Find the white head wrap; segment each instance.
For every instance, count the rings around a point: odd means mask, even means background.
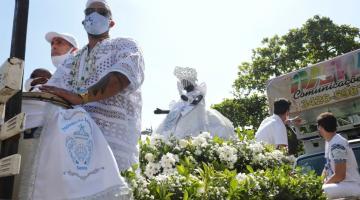
[[[196,86],[197,78],[197,73],[195,69],[194,68],[186,67],[177,67],[179,66],[175,67],[174,74],[179,80],[180,81],[185,79],[186,80],[190,82],[195,86]]]
[[[186,80],[190,82],[194,86],[196,91],[198,91],[204,96],[205,96],[207,89],[206,84],[204,83],[198,84],[197,81],[197,74],[196,69],[188,67],[180,67],[176,66],[174,71],[174,75],[179,79],[177,83],[178,91],[180,95],[182,95],[184,91],[184,86],[181,82],[182,80]]]
[[[107,1],[105,0],[88,0],[86,4],[86,8],[88,8],[92,3],[97,2],[103,3],[110,11],[110,7]]]

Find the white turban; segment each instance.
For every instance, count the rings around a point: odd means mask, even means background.
[[[88,0],[86,4],[86,8],[88,8],[92,3],[97,2],[103,3],[110,11],[110,7],[107,1],[105,0]]]

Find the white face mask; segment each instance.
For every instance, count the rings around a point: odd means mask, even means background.
[[[29,92],[32,86],[31,85],[31,84],[34,79],[30,78],[26,80],[24,86],[24,88],[25,92]]]
[[[94,12],[89,15],[86,16],[84,21],[83,22],[84,27],[87,32],[88,33],[92,35],[100,35],[108,31],[109,30],[110,22],[110,18],[108,17],[103,16],[96,12]]]
[[[71,48],[68,52],[62,55],[58,56],[53,56],[51,57],[53,65],[56,67],[60,67],[59,66],[64,63],[65,59],[71,54],[72,49]]]

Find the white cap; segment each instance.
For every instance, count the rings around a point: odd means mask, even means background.
[[[86,8],[88,8],[92,3],[97,2],[103,3],[110,11],[110,7],[107,1],[105,0],[88,0],[86,4]]]
[[[50,44],[54,38],[57,37],[61,38],[67,41],[71,44],[76,48],[78,48],[77,42],[74,36],[71,35],[67,33],[48,32],[47,34],[46,32],[45,38]]]

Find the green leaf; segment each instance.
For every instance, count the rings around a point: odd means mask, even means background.
[[[187,190],[184,191],[183,200],[188,200],[188,194]]]
[[[135,171],[139,168],[139,164],[133,164],[131,168],[132,168],[133,171]]]
[[[246,165],[246,169],[247,169],[249,173],[254,173],[254,172],[253,168],[249,165]]]
[[[234,190],[236,189],[238,185],[238,181],[236,179],[232,179],[230,183],[230,187],[233,191]]]
[[[176,166],[179,174],[185,176],[187,176],[189,174],[187,169],[182,165],[178,165]]]

